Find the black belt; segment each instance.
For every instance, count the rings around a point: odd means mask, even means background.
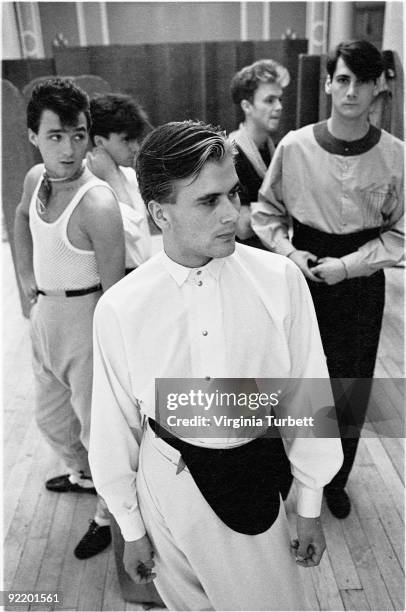
[[[99,282],[99,284],[86,288],[82,289],[64,290],[47,290],[37,289],[36,294],[38,295],[62,297],[76,297],[85,295],[102,290],[102,286]]]
[[[301,250],[310,251],[319,258],[330,256],[331,257],[339,258],[355,251],[367,242],[379,236],[383,230],[380,227],[367,229],[346,234],[333,234],[321,231],[301,223],[297,219],[293,218],[293,233],[292,244],[296,249]]]
[[[223,449],[214,449],[190,444],[174,436],[149,417],[148,422],[154,433],[179,452],[197,486],[208,504],[225,525],[237,532],[249,535],[257,535],[269,529],[278,516],[280,504],[279,494],[281,475],[280,471],[281,455],[284,451],[281,438],[259,437],[241,446]]]

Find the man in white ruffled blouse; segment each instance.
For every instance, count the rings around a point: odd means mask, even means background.
[[[219,378],[323,378],[329,386],[327,370],[311,299],[302,274],[289,259],[234,242],[239,210],[239,183],[234,164],[232,148],[224,133],[200,122],[188,121],[163,124],[147,136],[137,157],[136,168],[141,194],[154,220],[162,230],[164,249],[108,291],[99,304],[94,321],[94,384],[91,427],[90,460],[96,486],[120,526],[125,542],[124,561],[128,572],[137,583],[154,582],[168,610],[278,610],[309,609],[296,564],[307,567],[319,564],[325,545],[320,520],[322,488],[335,474],[343,461],[339,438],[297,438],[287,443],[287,451],[297,488],[297,541],[291,544],[284,507],[280,500],[277,475],[267,450],[282,452],[281,439],[268,445],[259,429],[237,439],[227,427],[220,438],[208,438],[205,430],[196,429],[192,438],[173,426],[168,440],[155,407],[155,379],[198,378],[206,385]],[[313,396],[312,408],[317,411],[319,398]],[[330,388],[324,400],[332,401]]]
[[[90,130],[90,137],[93,144],[93,150],[87,154],[87,165],[91,172],[99,178],[107,182],[114,191],[118,200],[123,221],[126,251],[126,270],[127,274],[149,258],[151,254],[151,238],[147,217],[147,211],[140,194],[134,168],[135,158],[142,140],[151,128],[146,113],[130,96],[118,93],[110,93],[94,96],[90,102],[91,123]]]

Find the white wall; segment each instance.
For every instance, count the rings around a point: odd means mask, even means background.
[[[100,45],[106,43],[106,27],[103,37],[102,14],[101,5],[104,3],[109,44],[136,44],[155,43],[239,40],[241,35],[240,10],[241,3],[232,1],[220,2],[200,2],[196,1],[182,2],[140,2],[136,1],[124,2],[101,2],[80,2],[81,27],[86,39],[86,45]],[[306,25],[306,2],[276,2],[272,0],[267,3],[269,7],[269,22],[265,29],[263,23],[265,2],[246,2],[246,26],[247,38],[251,40],[262,40],[265,31],[269,31],[271,39],[280,39],[288,27],[296,32],[298,38],[304,38]],[[52,57],[52,41],[58,32],[62,32],[71,47],[80,44],[77,2],[33,2],[25,2],[21,4],[36,6],[40,18],[45,56]],[[7,58],[20,58],[20,52],[12,2],[5,2],[3,6],[5,20],[3,40],[7,50]]]
[[[403,65],[404,65],[403,27],[403,3],[399,1],[386,2],[383,38],[383,49],[393,50],[397,52]]]
[[[1,7],[2,11],[2,59],[20,59],[22,56],[14,7],[12,2],[4,2]]]

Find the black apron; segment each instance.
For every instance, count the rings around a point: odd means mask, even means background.
[[[267,531],[275,521],[279,513],[280,499],[279,493],[281,476],[284,472],[280,470],[281,457],[285,456],[281,438],[263,436],[236,448],[214,449],[192,445],[174,436],[151,418],[148,423],[155,434],[179,452],[197,486],[208,504],[225,525],[237,532],[249,535],[256,535]]]

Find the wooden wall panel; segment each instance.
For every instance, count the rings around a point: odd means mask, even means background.
[[[320,61],[319,91],[319,121],[323,121],[329,118],[331,113],[331,96],[327,95],[325,91],[325,85],[327,74],[326,63],[327,65],[327,56],[322,54]]]
[[[68,49],[58,50],[55,57],[57,71],[72,74],[81,74],[86,69],[108,81],[112,90],[132,95],[142,104],[148,113],[154,126],[172,120],[181,120],[188,117],[205,118],[205,97],[203,63],[203,43],[185,43],[183,44],[166,44],[127,46],[89,47],[86,53],[77,53],[77,49]]]
[[[297,96],[296,129],[306,125],[319,121],[319,96],[320,68],[320,56],[316,55],[308,55],[300,54],[299,59]]]
[[[54,59],[22,59],[20,60],[3,60],[2,65],[2,78],[11,82],[18,89],[22,90],[26,84],[35,78],[46,75],[55,75],[56,72]]]
[[[398,54],[395,50],[391,55],[393,63],[394,78],[387,78],[390,93],[389,100],[392,109],[386,115],[382,124],[382,127],[400,139],[405,140],[404,123],[404,73],[402,64]],[[388,59],[388,52],[384,52],[384,58]]]
[[[295,129],[296,125],[297,86],[298,84],[298,59],[299,55],[307,52],[308,44],[306,40],[285,40],[281,41],[281,56],[276,57],[289,71],[291,79],[288,87],[284,90],[283,99],[283,110],[279,127],[279,133],[281,136],[285,134],[289,131]]]
[[[115,74],[111,76],[110,82],[112,87],[112,91],[120,91],[134,97],[145,109],[148,112],[152,125],[157,125],[159,121],[158,99],[162,99],[162,95],[159,90],[160,75],[164,69],[155,61],[151,61],[152,52],[151,45],[140,45],[128,47],[115,47],[114,52],[114,58]],[[94,68],[97,69],[98,65],[94,59]],[[125,74],[125,80],[121,77]]]
[[[60,75],[64,75],[68,74],[74,76],[78,76],[82,74],[98,74],[91,71],[89,62],[89,58],[91,47],[68,47],[64,48],[58,47],[54,47],[53,50],[56,74]],[[104,78],[103,75],[99,74],[102,78]]]
[[[148,81],[148,55],[146,51],[147,45],[129,46],[110,45],[89,47],[85,49],[81,48],[57,49],[55,55],[55,62],[58,73],[68,73],[75,76],[87,73],[99,76],[110,84],[112,91],[119,91],[123,93],[134,93],[135,89],[139,99],[142,90],[147,90],[144,83]],[[142,88],[139,83],[143,83]]]
[[[160,124],[170,121],[178,121],[186,119],[205,119],[206,113],[205,103],[206,95],[204,80],[203,43],[191,43],[175,44],[151,46],[151,61],[150,65],[154,67],[154,80],[153,80],[155,124]]]
[[[233,42],[220,42],[216,43],[206,43],[205,50],[205,71],[206,107],[206,117],[207,121],[215,125],[219,125],[228,131],[234,130],[238,123],[239,117],[238,110],[231,100],[229,88],[231,79],[233,75],[238,69],[238,62],[237,45]]]
[[[14,226],[15,210],[22,196],[24,176],[32,164],[28,153],[26,124],[25,119],[25,103],[22,95],[14,85],[6,80],[2,80],[2,202],[4,218],[14,263],[16,259],[16,254],[14,242]],[[24,315],[28,316],[30,305],[28,301],[23,295],[20,284],[17,277],[21,303]]]
[[[275,40],[270,41],[241,41],[157,44],[126,46],[117,45],[82,48],[71,47],[55,49],[55,64],[58,74],[92,74],[97,75],[109,82],[113,91],[121,91],[134,96],[146,109],[154,126],[172,120],[195,118],[209,121],[220,125],[229,131],[236,128],[240,119],[238,111],[232,103],[229,93],[229,84],[234,73],[243,66],[265,57],[273,58],[286,66],[291,74],[291,82],[284,94],[284,111],[280,128],[281,135],[296,125],[296,90],[298,69],[297,62],[298,55],[307,51],[307,40]]]

